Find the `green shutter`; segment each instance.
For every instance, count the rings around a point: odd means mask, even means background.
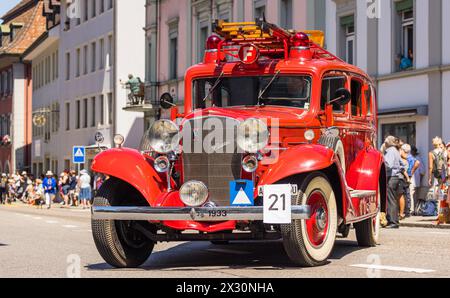
[[[350,15],[350,16],[341,17],[340,21],[341,25],[341,26],[345,26],[354,25],[354,15]]]
[[[400,12],[414,8],[413,7],[413,0],[403,0],[395,3],[397,12]]]

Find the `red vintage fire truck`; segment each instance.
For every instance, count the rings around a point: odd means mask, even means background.
[[[359,246],[368,247],[377,245],[379,230],[379,215],[386,207],[386,173],[382,155],[376,149],[377,129],[376,92],[371,78],[357,67],[348,64],[324,49],[324,36],[322,32],[285,30],[263,20],[254,22],[236,23],[214,22],[214,35],[208,38],[203,62],[188,69],[185,75],[185,104],[183,113],[178,112],[170,93],[161,96],[161,108],[171,110],[171,119],[157,120],[145,134],[140,151],[122,147],[123,137],[115,137],[116,148],[101,152],[94,160],[92,170],[109,176],[96,196],[92,209],[92,232],[99,252],[106,262],[115,267],[139,267],[148,259],[156,243],[174,241],[206,241],[222,245],[239,240],[282,240],[287,254],[294,264],[308,267],[325,265],[332,251],[338,234],[347,237],[353,224]]]

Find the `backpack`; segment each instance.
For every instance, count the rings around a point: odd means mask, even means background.
[[[439,179],[444,178],[445,175],[446,163],[445,159],[444,154],[441,150],[440,152],[433,152],[434,159],[433,164],[433,174],[434,178]]]
[[[421,202],[417,212],[419,216],[428,217],[433,217],[438,215],[437,206],[436,207],[436,202],[432,201],[427,201],[425,202]]]

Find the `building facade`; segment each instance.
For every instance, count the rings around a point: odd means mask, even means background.
[[[65,169],[77,169],[76,165],[72,164],[72,150],[74,146],[86,146],[86,164],[81,164],[80,168],[89,168],[94,157],[98,152],[98,146],[95,139],[96,133],[101,133],[104,138],[103,146],[111,149],[114,135],[119,134],[124,136],[128,147],[138,147],[143,133],[143,117],[141,113],[126,112],[121,109],[127,104],[127,94],[121,83],[128,81],[128,74],[143,77],[145,69],[143,62],[145,58],[143,28],[145,24],[145,1],[98,0],[64,1],[53,5],[51,0],[48,10],[44,12],[50,20],[60,19],[60,22],[53,23],[48,30],[26,55],[24,59],[31,62],[33,77],[33,146],[32,150],[33,166],[33,173],[39,174],[49,169],[57,173]]]
[[[174,0],[146,0],[146,24],[145,28],[146,42],[146,99],[148,104],[142,107],[146,114],[146,128],[148,128],[154,119],[156,109],[150,109],[153,107],[157,108],[158,99],[163,93],[168,92],[173,96],[178,105],[182,108],[184,100],[184,72],[192,65],[202,61],[204,53],[206,40],[212,33],[212,24],[215,19],[220,19],[228,21],[252,21],[264,15],[268,21],[290,29],[325,29],[325,0],[188,0],[184,1]]]
[[[450,109],[450,21],[448,17],[450,6],[450,0],[396,0],[378,1],[352,0],[326,0],[326,41],[329,50],[365,70],[374,78],[377,84],[380,117],[379,126],[380,132],[379,143],[388,135],[394,135],[400,137],[409,143],[417,146],[424,156],[431,147],[431,139],[441,135],[446,141],[450,140],[450,119],[447,115]]]
[[[11,173],[30,169],[31,161],[31,70],[30,65],[21,61],[21,56],[26,50],[45,30],[45,19],[42,15],[43,2],[38,0],[23,0],[2,17],[3,22],[0,26],[0,145],[0,172]]]

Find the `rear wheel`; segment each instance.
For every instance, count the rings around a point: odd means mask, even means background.
[[[381,222],[381,214],[382,213],[378,212],[376,217],[370,218],[358,223],[355,223],[354,226],[356,233],[357,241],[359,246],[364,247],[372,247],[376,246],[379,242],[379,237]],[[378,202],[381,202],[380,189],[378,192]]]
[[[134,228],[134,222],[130,221],[100,220],[92,220],[92,230],[94,241],[99,252],[103,259],[109,264],[114,267],[121,268],[133,268],[138,267],[144,263],[149,257],[154,247],[154,243]],[[114,180],[108,180],[99,192],[99,196],[94,199],[94,206],[116,206],[120,204],[118,198],[126,198],[139,196],[135,190],[118,180],[111,178]],[[151,229],[150,223],[145,222],[139,223]]]
[[[290,258],[295,264],[306,267],[320,266],[326,264],[327,260],[333,249],[337,232],[337,207],[334,193],[331,185],[328,179],[322,173],[316,172],[306,177],[299,188],[299,195],[291,202],[295,205],[308,205],[311,209],[311,217],[307,220],[293,220],[291,224],[281,226],[284,246],[287,253]]]

